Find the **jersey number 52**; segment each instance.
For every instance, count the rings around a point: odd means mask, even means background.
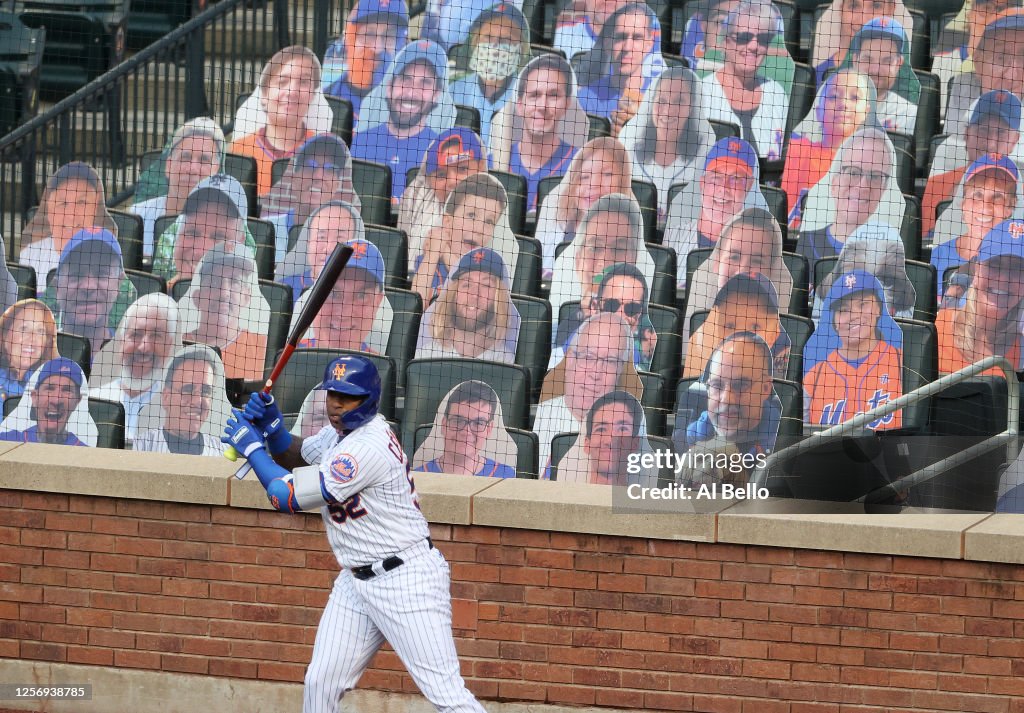
[[[328,508],[332,521],[338,524],[343,524],[350,518],[354,520],[360,518],[368,513],[361,503],[360,495],[358,493],[351,496],[343,502],[329,505]]]

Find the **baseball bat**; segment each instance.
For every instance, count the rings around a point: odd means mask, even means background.
[[[297,317],[286,343],[262,389],[262,393],[270,393],[274,383],[278,378],[294,352],[299,342],[326,301],[345,266],[353,254],[353,247],[338,242],[327,261],[321,273],[309,290],[305,305]],[[230,445],[223,455],[231,461],[236,461],[239,453]]]

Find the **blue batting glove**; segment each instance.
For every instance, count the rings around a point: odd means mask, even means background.
[[[220,439],[226,444],[234,447],[236,451],[247,459],[256,451],[265,447],[260,433],[254,425],[247,420],[242,412],[234,408],[225,428],[225,435]]]
[[[283,417],[273,395],[259,391],[251,394],[243,412],[246,419],[259,429],[267,441],[267,445],[270,453],[275,455],[285,452],[291,444],[292,438],[291,434],[285,429]]]
[[[271,428],[275,421],[278,421],[278,428],[283,427],[282,416],[273,395],[258,391],[251,394],[244,408],[243,412],[246,419],[266,433]]]

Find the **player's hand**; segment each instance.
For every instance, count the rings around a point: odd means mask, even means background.
[[[265,436],[269,437],[284,427],[282,414],[272,394],[257,391],[251,394],[243,412],[245,418],[262,431]]]
[[[267,447],[271,454],[276,455],[286,452],[292,441],[292,437],[285,427],[283,416],[272,395],[260,391],[251,394],[243,412],[244,417],[261,431],[267,442]]]
[[[265,447],[260,433],[254,425],[246,419],[243,413],[237,409],[233,409],[225,428],[225,433],[221,440],[226,444],[234,447],[237,452],[248,459],[257,450]]]

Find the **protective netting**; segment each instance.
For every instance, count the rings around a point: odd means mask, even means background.
[[[747,483],[774,452],[889,403],[904,394],[994,354],[1024,371],[1024,202],[1019,171],[1024,11],[1000,1],[923,11],[894,0],[839,0],[828,6],[745,0],[650,4],[592,0],[545,4],[525,17],[520,4],[446,0],[411,18],[403,0],[358,0],[322,59],[305,46],[285,47],[264,65],[225,133],[210,117],[185,122],[141,170],[134,203],[111,215],[100,176],[86,163],[68,163],[47,177],[38,206],[0,271],[0,388],[5,404],[0,439],[217,455],[226,411],[262,384],[335,244],[351,244],[353,256],[273,392],[294,433],[308,438],[334,425],[325,406],[324,369],[340,351],[365,354],[383,379],[380,411],[400,435],[414,470],[628,485]],[[1006,385],[995,368],[941,395],[870,419],[845,440],[776,465],[766,482],[774,494],[829,499],[855,499],[1006,429]],[[875,498],[889,505],[1024,509],[1012,489],[1024,481],[1005,448],[931,480]]]

